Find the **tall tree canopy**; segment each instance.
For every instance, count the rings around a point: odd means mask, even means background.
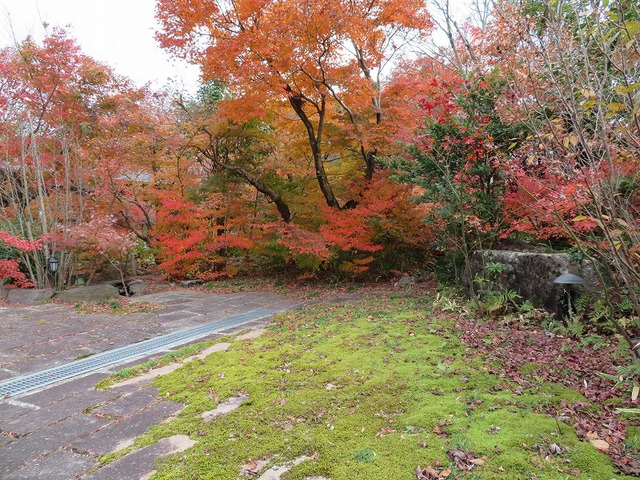
[[[342,0],[266,1],[244,0],[236,2],[187,0],[182,2],[159,0],[156,14],[164,30],[157,36],[163,46],[201,66],[204,79],[220,81],[230,88],[231,98],[226,101],[226,114],[243,122],[252,117],[261,116],[275,110],[283,112],[279,121],[289,121],[292,112],[303,125],[311,155],[316,178],[327,205],[338,209],[344,204],[337,197],[324,165],[330,157],[356,151],[361,158],[366,177],[372,179],[378,146],[372,143],[373,134],[383,117],[382,84],[381,73],[392,57],[414,38],[424,33],[429,26],[429,19],[422,0],[388,0],[378,1]],[[339,149],[330,149],[324,134],[330,129],[348,141]]]

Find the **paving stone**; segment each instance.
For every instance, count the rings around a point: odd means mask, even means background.
[[[173,321],[165,323],[165,328],[169,331],[173,331],[186,330],[198,327],[199,326],[207,322],[202,322],[192,321],[194,318],[186,319],[187,318]]]
[[[42,336],[38,335],[33,332],[29,333],[25,332],[21,334],[18,333],[14,336],[3,337],[0,344],[5,352],[9,350],[24,347],[37,342],[41,342],[45,339]]]
[[[211,346],[200,353],[191,358],[194,359],[204,359],[210,355],[217,352],[222,352],[227,351],[230,347],[232,343],[226,342],[220,342],[222,343],[217,343]],[[191,360],[190,358],[186,360]]]
[[[178,321],[182,320],[191,319],[191,317],[196,317],[195,313],[190,312],[186,312],[183,310],[179,310],[171,312],[165,313],[160,314],[161,321],[166,325],[168,323],[174,321]]]
[[[96,353],[88,347],[80,347],[82,348],[77,348],[65,350],[60,353],[62,359],[64,363],[68,363],[74,361],[85,358]]]
[[[116,417],[120,417],[132,414],[141,410],[157,400],[158,389],[153,387],[146,387],[148,388],[143,388],[127,395],[124,395],[116,400],[105,405],[101,406],[94,410],[95,413],[99,413]]]
[[[283,465],[277,465],[273,466],[266,471],[260,476],[258,480],[280,480],[282,476],[286,473],[292,468],[305,461],[309,460],[309,457],[304,456],[296,459]]]
[[[17,433],[19,435],[25,435],[58,422],[74,414],[79,413],[88,408],[116,398],[119,394],[114,392],[96,391],[90,391],[80,395],[73,396],[31,412],[27,415],[23,415],[6,421],[0,421],[0,430]]]
[[[97,372],[86,376],[73,379],[47,388],[41,391],[20,397],[21,401],[34,404],[42,407],[88,391],[93,391],[96,384],[109,375],[106,373]]]
[[[23,468],[5,477],[5,480],[68,480],[79,476],[88,470],[95,468],[98,464],[96,459],[87,455],[82,455],[67,451],[62,450],[51,454],[41,459],[37,459]]]
[[[73,450],[79,453],[89,453],[103,455],[119,450],[128,446],[139,436],[143,434],[153,425],[160,423],[167,418],[178,413],[185,406],[174,402],[163,401],[137,413],[129,417],[124,418],[112,423],[94,434],[90,437],[81,439],[71,445]]]
[[[226,415],[239,408],[249,398],[248,395],[243,394],[230,398],[225,401],[219,404],[216,409],[202,413],[201,416],[205,422],[209,422],[216,418]]]
[[[53,303],[47,303],[49,304],[37,305],[30,308],[35,311],[48,312],[57,312],[67,310],[72,310],[72,307],[67,306]]]
[[[15,472],[41,455],[58,450],[78,438],[89,435],[109,421],[85,415],[77,415],[68,419],[34,433],[18,439],[2,447],[2,460],[0,464],[0,479],[10,473]]]
[[[136,389],[141,387],[140,386],[148,383],[152,380],[160,376],[168,374],[176,370],[183,365],[180,363],[172,363],[161,367],[152,369],[142,374],[122,381],[112,386],[113,389],[124,392],[131,391],[129,388],[125,388],[124,390],[119,390],[124,387],[133,387]]]
[[[235,338],[238,340],[252,340],[259,337],[260,336],[267,330],[263,328],[255,328],[253,329],[252,329],[248,332],[244,334],[240,335]]]
[[[39,357],[15,361],[10,367],[11,370],[15,372],[16,376],[20,376],[45,370],[68,362],[64,361],[64,354],[55,354],[53,355],[47,355]]]
[[[184,435],[176,435],[171,437],[161,439],[157,443],[133,452],[118,460],[100,469],[87,477],[87,480],[117,480],[126,479],[130,480],[147,479],[154,473],[154,463],[160,457],[182,452],[198,443]]]
[[[5,402],[0,403],[0,426],[2,422],[21,415],[26,413],[30,413],[35,410],[15,405],[10,404],[5,401]]]
[[[186,310],[192,315],[206,316],[210,317],[220,318],[225,318],[234,314],[234,312],[245,312],[252,309],[246,309],[239,305],[226,304],[222,305],[217,304],[215,305],[191,306]]]
[[[161,302],[165,305],[171,305],[171,307],[165,308],[162,309],[161,312],[165,312],[168,310],[174,312],[176,312],[180,310],[186,306],[188,302],[186,299],[182,299],[168,300],[165,302]]]
[[[72,315],[65,311],[60,312],[39,312],[30,319],[33,331],[42,334],[46,334],[51,338],[55,338],[73,333],[71,332],[70,327],[73,323]],[[62,320],[54,320],[59,317]]]
[[[38,357],[44,355],[52,355],[58,353],[61,349],[58,345],[50,343],[49,341],[41,341],[39,342],[30,344],[24,346],[23,350],[33,357]]]

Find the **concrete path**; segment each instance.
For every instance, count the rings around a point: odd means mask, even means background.
[[[146,381],[125,383],[108,391],[100,391],[93,389],[97,382],[128,364],[123,364],[16,398],[0,400],[0,479],[70,479],[87,477],[93,479],[128,479],[147,478],[157,457],[185,450],[193,444],[189,438],[169,438],[137,451],[106,467],[99,468],[98,457],[130,446],[135,438],[145,433],[150,427],[178,414],[184,405],[156,398],[157,390]],[[85,355],[112,349],[155,336],[193,327],[260,308],[283,310],[295,307],[297,302],[264,292],[250,293],[216,294],[190,290],[174,290],[138,297],[137,301],[145,301],[160,304],[161,308],[153,312],[124,315],[80,315],[71,307],[54,304],[20,308],[0,308],[0,381],[38,371],[68,362]],[[235,330],[242,330],[265,322],[243,325]],[[136,359],[130,366],[145,361]]]

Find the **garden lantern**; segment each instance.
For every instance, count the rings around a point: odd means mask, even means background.
[[[58,271],[59,263],[58,259],[54,256],[53,256],[48,259],[48,269],[51,274],[55,274]]]
[[[564,296],[566,300],[566,313],[561,307],[560,312],[563,319],[568,318],[570,319],[573,313],[575,306],[575,291],[572,287],[575,285],[582,285],[585,283],[584,279],[577,275],[570,273],[566,273],[561,275],[554,280],[554,283],[563,286]]]

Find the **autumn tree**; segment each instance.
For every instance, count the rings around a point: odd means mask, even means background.
[[[466,76],[451,69],[438,66],[430,71],[438,73],[427,80],[428,90],[421,101],[423,123],[414,140],[408,147],[407,153],[389,161],[394,166],[399,180],[417,186],[415,198],[426,206],[426,220],[438,233],[434,246],[441,254],[454,256],[454,266],[460,263],[466,278],[473,278],[469,260],[472,251],[488,248],[495,244],[508,225],[505,221],[503,211],[503,199],[507,184],[504,170],[513,150],[524,138],[523,124],[506,122],[500,115],[497,106],[505,83],[496,75]],[[470,282],[469,294],[475,298],[474,285]],[[461,279],[461,272],[456,270],[456,278]]]
[[[292,216],[288,203],[277,189],[270,185],[266,178],[273,177],[267,164],[268,157],[273,154],[275,147],[275,134],[273,128],[267,122],[257,119],[249,119],[243,122],[237,122],[229,118],[224,108],[220,108],[220,103],[228,93],[226,87],[218,82],[206,82],[200,86],[197,97],[189,101],[180,98],[177,103],[179,110],[176,116],[183,139],[184,149],[195,152],[195,157],[202,170],[203,176],[209,180],[223,172],[243,180],[254,188],[276,206],[281,218],[285,223],[290,223]]]
[[[333,156],[345,153],[331,149],[326,138],[328,130],[340,130],[353,139],[363,164],[366,177],[371,178],[375,168],[375,156],[380,146],[371,144],[368,135],[383,120],[382,71],[390,60],[410,38],[418,34],[429,25],[422,1],[390,0],[376,2],[350,1],[256,2],[252,0],[228,3],[211,0],[205,1],[172,2],[160,0],[156,14],[164,29],[158,37],[164,47],[202,66],[203,79],[219,81],[228,86],[232,97],[225,101],[229,116],[243,122],[252,117],[263,117],[268,110],[280,110],[282,122],[290,116],[284,106],[302,123],[307,138],[317,182],[327,205],[335,209],[354,204],[339,202],[325,165]]]
[[[640,11],[636,3],[623,1],[586,3],[575,1],[562,3],[531,1],[517,10],[519,21],[512,24],[514,37],[518,39],[508,50],[518,61],[514,65],[514,80],[510,88],[520,100],[519,111],[532,131],[531,139],[519,151],[520,160],[512,169],[515,187],[507,199],[517,229],[536,236],[563,238],[605,272],[603,283],[613,287],[604,289],[612,325],[627,340],[636,357],[638,347],[616,318],[619,314],[616,305],[627,302],[636,316],[640,315],[639,241],[640,199],[637,190],[640,152],[638,60],[640,56]],[[507,5],[497,9],[497,24],[514,14],[514,6]]]
[[[30,38],[1,52],[2,64],[0,71],[0,111],[3,121],[0,127],[0,144],[2,148],[0,163],[0,227],[16,237],[34,244],[39,243],[42,248],[27,250],[20,258],[32,284],[43,286],[48,285],[47,260],[55,252],[60,262],[57,285],[62,286],[69,280],[68,273],[74,260],[72,254],[57,244],[58,240],[69,242],[69,227],[89,220],[96,207],[96,188],[102,183],[96,167],[104,160],[90,154],[87,144],[98,135],[98,120],[112,115],[115,97],[130,88],[125,80],[118,77],[109,69],[83,54],[74,41],[61,30],[54,30],[39,44]]]

